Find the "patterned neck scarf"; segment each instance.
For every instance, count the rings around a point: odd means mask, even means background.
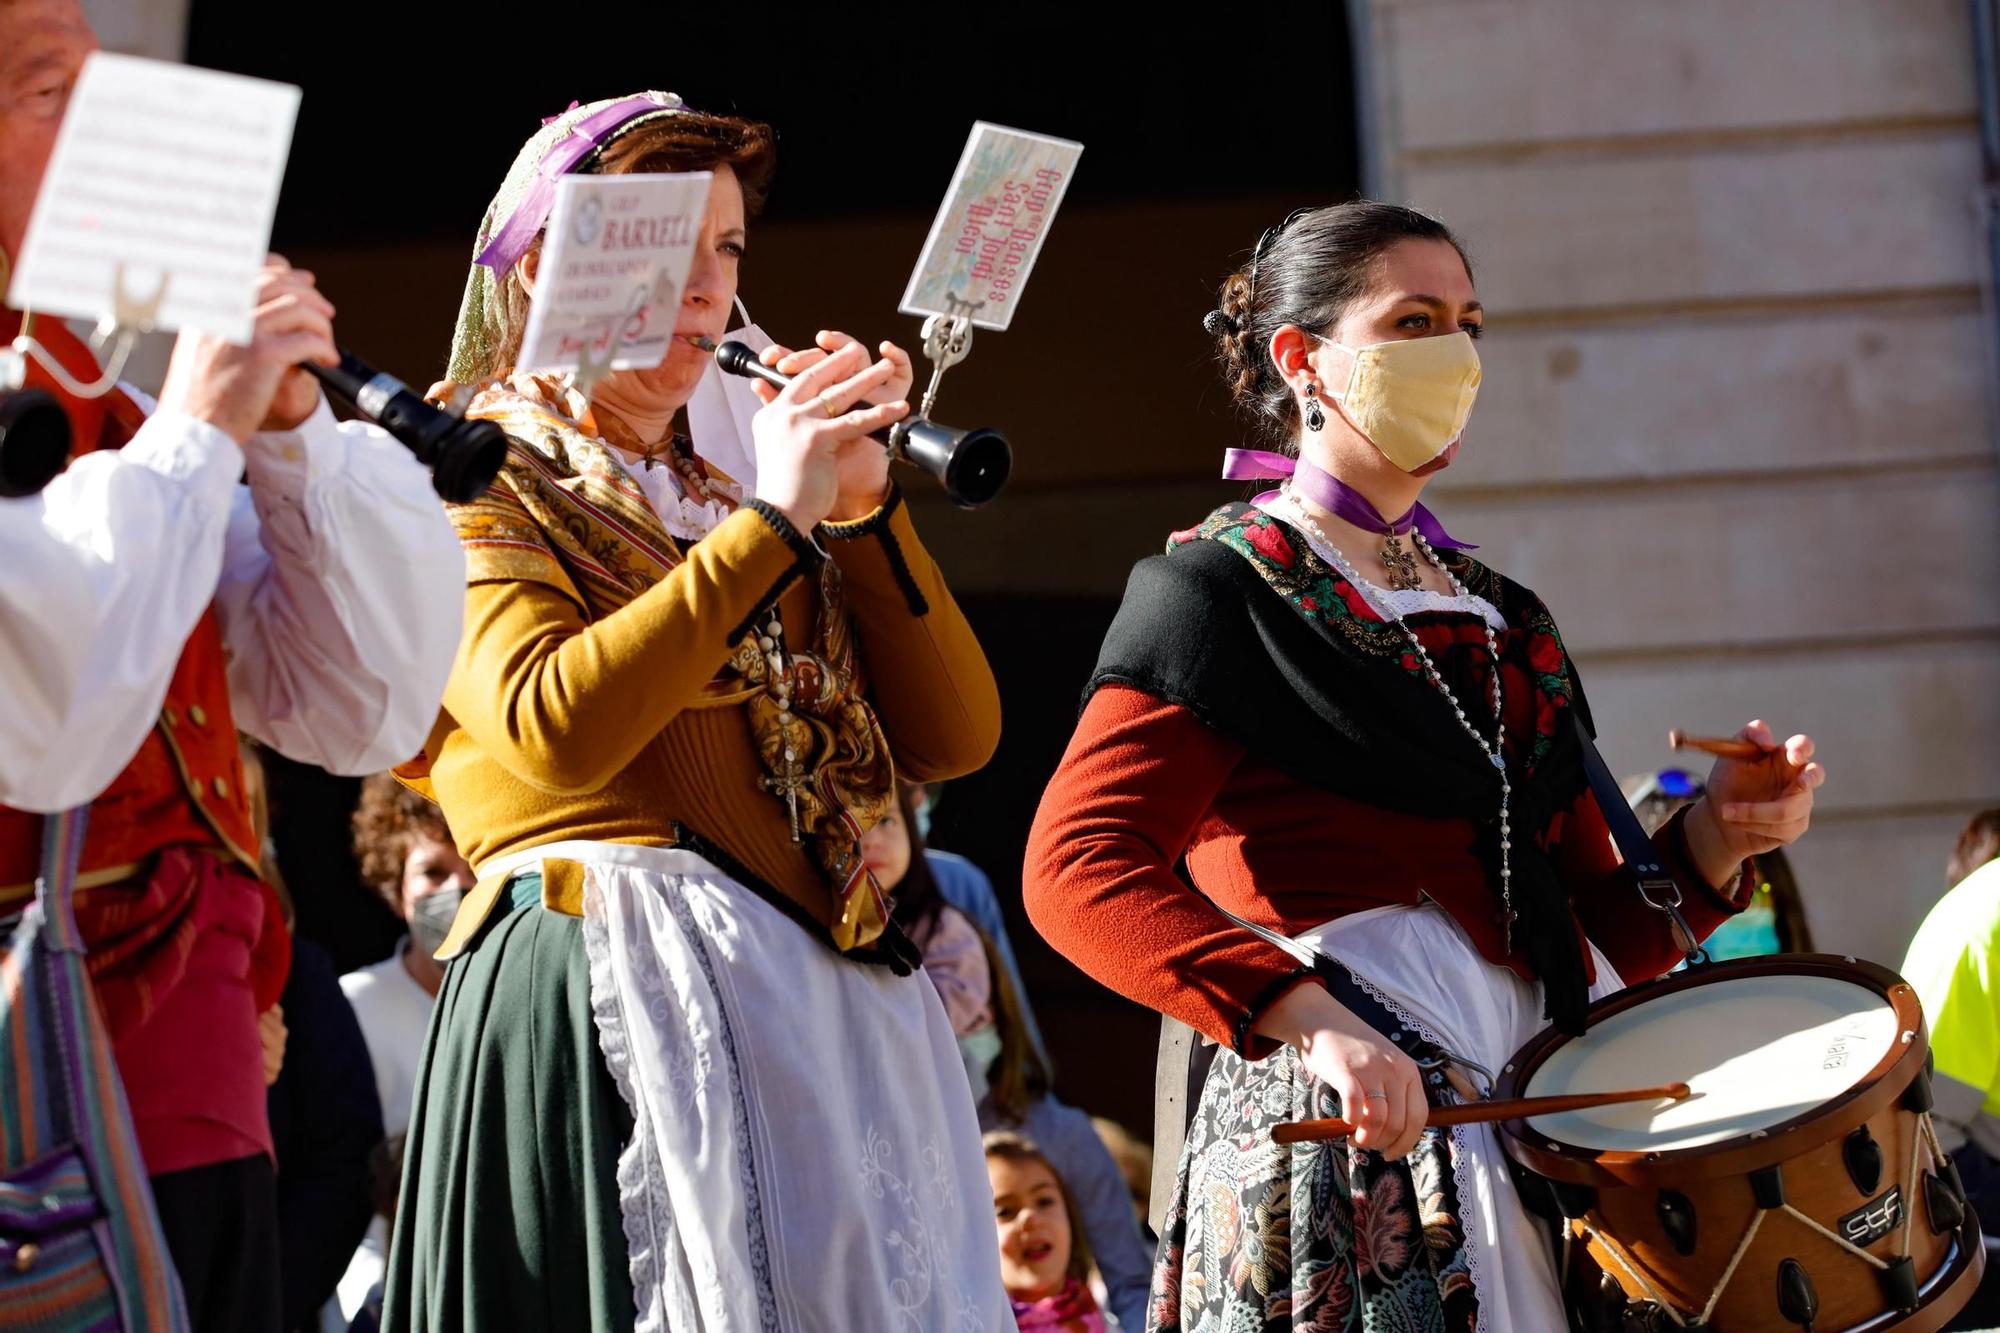
[[[631,476],[597,433],[585,399],[561,376],[519,375],[493,382],[474,396],[466,415],[500,423],[512,442],[499,482],[478,502],[447,507],[467,553],[469,579],[515,578],[552,584],[577,600],[593,620],[612,613],[650,588],[682,561],[682,553]],[[818,626],[808,649],[786,655],[791,701],[787,718],[772,687],[777,683],[754,630],[737,643],[710,691],[732,701],[741,699],[766,778],[776,784],[786,771],[785,750],[795,752],[804,781],[797,798],[803,841],[833,901],[801,904],[828,920],[833,944],[843,951],[869,946],[882,935],[888,921],[887,899],[860,856],[860,837],[894,806],[894,775],[886,739],[859,684],[854,636],[844,609],[838,567],[828,560],[820,565]],[[691,455],[677,461],[691,486],[703,486],[706,470]],[[717,486],[706,497],[727,500],[729,488]]]

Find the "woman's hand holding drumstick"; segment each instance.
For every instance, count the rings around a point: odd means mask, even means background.
[[[1683,1081],[1657,1087],[1591,1094],[1576,1094],[1496,1100],[1476,1100],[1430,1109],[1428,1124],[1446,1126],[1525,1118],[1626,1103],[1649,1101],[1681,1101],[1691,1096],[1691,1088]],[[1283,1122],[1272,1127],[1272,1138],[1280,1144],[1349,1137],[1356,1129],[1348,1120],[1337,1118]]]
[[[1710,885],[1726,885],[1746,857],[1794,842],[1808,827],[1816,789],[1826,780],[1823,766],[1813,761],[1815,746],[1809,735],[1795,735],[1779,745],[1768,723],[1757,719],[1728,739],[1693,737],[1679,731],[1670,732],[1669,741],[1677,748],[1698,749],[1717,756],[1702,799],[1689,811],[1685,826],[1689,850]]]
[[[1397,1161],[1416,1146],[1429,1115],[1422,1074],[1412,1059],[1352,1013],[1316,981],[1306,981],[1290,989],[1267,1009],[1254,1030],[1296,1047],[1305,1070],[1337,1092],[1343,1112],[1351,1119],[1351,1132],[1357,1145]]]

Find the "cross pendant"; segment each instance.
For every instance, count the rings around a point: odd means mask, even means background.
[[[1503,933],[1503,956],[1511,956],[1514,951],[1512,940],[1512,930],[1517,915],[1511,908],[1503,909],[1501,917]]]
[[[802,841],[802,831],[798,808],[798,795],[804,783],[795,772],[788,771],[785,775],[762,779],[761,784],[765,790],[775,795],[782,795],[787,805],[791,841],[796,845]]]
[[[1404,548],[1396,534],[1390,533],[1387,538],[1385,545],[1380,554],[1381,561],[1387,571],[1387,585],[1392,590],[1412,590],[1420,588],[1422,584],[1417,572],[1415,553]]]

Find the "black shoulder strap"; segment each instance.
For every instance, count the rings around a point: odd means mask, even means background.
[[[1156,1234],[1162,1234],[1187,1136],[1218,1048],[1185,1024],[1163,1014],[1156,1064],[1155,1095],[1154,1168],[1149,1205],[1149,1221]],[[1395,1013],[1366,989],[1344,962],[1262,925],[1245,919],[1208,899],[1209,905],[1231,922],[1277,948],[1314,973],[1334,999],[1369,1026],[1421,1062],[1440,1056],[1493,1082],[1491,1074],[1481,1066],[1424,1042],[1416,1032],[1407,1030]]]
[[[1707,957],[1681,914],[1681,891],[1659,858],[1657,848],[1646,833],[1583,724],[1578,719],[1576,729],[1587,780],[1623,862],[1623,868],[1643,902],[1668,917],[1676,945],[1691,963]]]

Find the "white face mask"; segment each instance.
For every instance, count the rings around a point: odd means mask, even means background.
[[[710,359],[685,407],[690,437],[695,454],[740,484],[745,497],[754,493],[756,471],[751,421],[763,405],[746,377],[726,374]],[[735,339],[760,352],[775,341],[751,321],[739,296],[735,305],[742,326],[725,335],[725,340]]]
[[[1319,341],[1348,351],[1353,360],[1346,386],[1338,392],[1328,389],[1327,397],[1338,403],[1346,418],[1394,464],[1406,472],[1415,472],[1461,438],[1482,379],[1481,363],[1470,335],[1462,330],[1448,335],[1399,340],[1354,347],[1314,334]]]
[[[1002,1052],[1002,1040],[996,1022],[956,1039],[975,1103],[983,1101],[989,1090],[989,1069]]]
[[[434,891],[416,900],[411,907],[407,924],[414,947],[431,957],[442,947],[466,892],[463,888],[449,888]]]

